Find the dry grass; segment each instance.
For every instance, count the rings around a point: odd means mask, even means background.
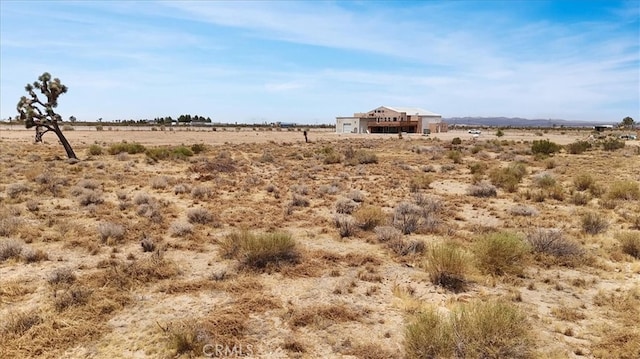
[[[508,130],[502,139],[480,138],[472,143],[460,131],[424,136],[347,135],[343,137],[309,131],[312,142],[306,143],[297,131],[260,128],[233,130],[175,127],[163,132],[115,127],[96,133],[78,127],[68,135],[78,154],[89,156],[74,164],[59,160],[59,143],[31,144],[24,130],[1,131],[0,149],[0,219],[0,358],[118,357],[136,355],[151,357],[199,357],[205,344],[253,345],[255,357],[266,357],[278,351],[289,357],[415,357],[402,334],[413,322],[411,316],[434,304],[433,335],[418,338],[441,357],[556,357],[583,355],[597,357],[637,357],[639,303],[635,280],[640,269],[636,253],[639,201],[635,196],[634,147],[608,153],[595,146],[582,156],[562,153],[550,159],[531,155],[531,133]],[[518,319],[541,336],[532,342],[527,335],[514,347],[519,331],[497,315],[482,317],[474,307],[480,300],[492,304],[499,297],[525,309]],[[608,231],[590,235],[582,230],[582,213],[592,213],[606,223]],[[555,143],[569,143],[588,136],[588,132],[565,128],[566,136],[550,129],[546,135]],[[499,189],[495,197],[473,197],[464,192],[469,185],[483,185],[487,179]],[[348,239],[340,239],[334,219],[338,213],[349,222]],[[450,327],[455,343],[438,339],[438,331]],[[560,227],[562,234],[534,229]],[[461,137],[461,145],[451,146],[452,137]],[[510,239],[485,239],[497,233]]]
[[[448,317],[433,310],[419,314],[406,328],[405,333],[405,349],[409,358],[532,358],[534,342],[530,327],[527,323],[525,314],[512,305],[499,302],[475,302],[468,304],[462,305],[454,309]]]

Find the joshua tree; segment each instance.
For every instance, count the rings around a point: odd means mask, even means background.
[[[26,128],[30,128],[35,127],[36,132],[35,137],[35,142],[41,142],[43,135],[47,132],[52,131],[57,135],[67,154],[68,158],[77,159],[75,153],[59,127],[58,123],[63,121],[61,116],[54,111],[58,104],[57,100],[60,95],[67,92],[68,88],[60,82],[58,78],[52,79],[50,74],[45,72],[32,84],[27,84],[24,89],[29,93],[29,97],[23,95],[17,105],[17,110],[21,120],[25,121]],[[37,88],[46,98],[46,102],[38,98],[35,91]]]

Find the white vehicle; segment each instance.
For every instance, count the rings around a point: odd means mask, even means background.
[[[481,134],[481,131],[476,129],[470,129],[472,130],[468,130],[468,133],[472,134],[477,135]]]

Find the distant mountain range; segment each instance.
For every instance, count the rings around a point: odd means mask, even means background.
[[[595,125],[614,125],[617,123],[605,122],[575,121],[556,119],[528,119],[516,117],[512,118],[506,117],[454,117],[450,118],[444,118],[442,119],[450,125],[482,126],[501,127],[569,127],[592,127]]]

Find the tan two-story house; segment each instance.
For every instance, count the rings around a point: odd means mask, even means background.
[[[403,132],[410,133],[432,133],[447,132],[448,128],[447,124],[442,121],[442,116],[438,114],[419,108],[381,106],[375,109],[365,113],[354,113],[354,117],[336,117],[336,133],[399,133]]]

